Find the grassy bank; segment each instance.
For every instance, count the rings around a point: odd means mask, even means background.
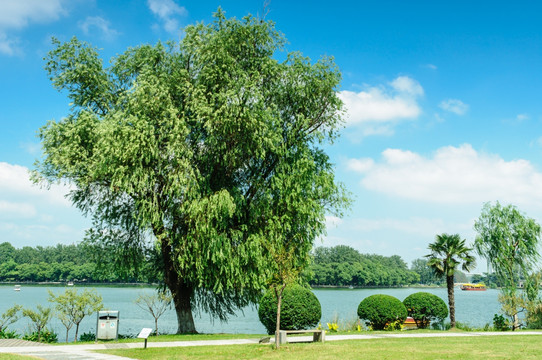
[[[271,345],[246,345],[189,347],[109,350],[102,352],[137,359],[154,359],[158,360],[173,359],[256,359],[305,359],[309,360],[320,359],[394,359],[470,359],[474,360],[483,359],[540,359],[540,336],[521,335],[509,336],[504,336],[440,338],[410,338],[334,341],[325,343],[293,344],[283,345],[279,351],[273,349]]]

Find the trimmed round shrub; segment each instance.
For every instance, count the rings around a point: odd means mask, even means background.
[[[404,322],[407,316],[407,312],[405,307],[401,301],[392,296],[381,294],[366,297],[358,306],[358,314],[359,318],[365,321],[366,325],[371,326],[373,330],[383,330],[388,325],[393,325],[393,327]]]
[[[435,320],[442,322],[448,315],[448,308],[445,302],[439,297],[433,294],[425,292],[418,292],[408,296],[408,297],[404,299],[403,303],[407,310],[408,315],[414,319],[418,328],[427,328],[430,324],[430,322]]]
[[[321,305],[317,298],[310,290],[299,285],[290,285],[285,288],[282,296],[280,326],[284,330],[300,330],[316,326],[320,320],[321,316]],[[267,330],[268,334],[274,334],[276,329],[276,323],[277,301],[274,290],[270,289],[260,300],[258,314],[261,322]]]

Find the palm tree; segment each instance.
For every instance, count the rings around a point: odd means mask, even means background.
[[[428,248],[431,252],[431,254],[424,256],[428,258],[428,264],[434,271],[437,276],[446,278],[450,316],[451,327],[455,328],[455,311],[454,288],[454,274],[459,264],[463,270],[468,271],[475,266],[475,258],[469,253],[473,250],[467,247],[464,240],[461,239],[459,234],[450,235],[446,234],[436,235],[435,242],[430,244]]]

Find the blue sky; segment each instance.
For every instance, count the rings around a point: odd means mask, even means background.
[[[59,120],[69,112],[67,95],[55,91],[47,78],[42,59],[50,48],[51,35],[65,41],[75,36],[101,49],[106,60],[131,46],[182,37],[182,27],[200,21],[209,22],[214,11],[221,6],[229,17],[264,13],[288,39],[286,51],[300,51],[314,61],[323,55],[332,55],[344,75],[339,93],[348,110],[345,128],[339,141],[327,149],[336,167],[337,176],[354,195],[353,209],[342,219],[328,218],[328,235],[317,243],[328,246],[347,244],[363,252],[387,255],[399,254],[409,263],[427,253],[427,246],[439,232],[458,233],[470,243],[474,240],[473,222],[479,215],[483,202],[496,201],[514,205],[538,222],[542,222],[542,69],[542,28],[539,21],[542,5],[536,2],[462,1],[376,1],[302,2],[272,0],[264,11],[262,1],[174,1],[0,0],[0,241],[9,241],[17,247],[78,242],[89,224],[62,196],[67,189],[57,185],[48,190],[31,186],[27,173],[41,153],[36,131],[50,119]],[[485,269],[481,260],[479,270]]]

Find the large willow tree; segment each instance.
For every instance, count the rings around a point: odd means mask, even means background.
[[[286,251],[304,263],[314,240],[325,231],[324,220],[326,212],[339,213],[344,203],[344,193],[335,181],[332,166],[322,147],[333,140],[341,123],[342,105],[336,94],[341,75],[331,59],[325,58],[315,63],[297,53],[281,54],[284,39],[271,23],[250,16],[241,20],[229,19],[219,9],[211,25],[199,24],[185,28],[185,37],[178,43],[147,45],[132,48],[112,59],[109,67],[104,67],[96,49],[76,39],[63,43],[53,39],[55,47],[47,56],[46,70],[55,87],[67,93],[73,105],[64,120],[50,122],[39,131],[45,156],[36,165],[35,180],[68,182],[76,188],[70,195],[74,205],[93,218],[93,227],[88,234],[88,240],[109,250],[103,258],[114,257],[116,265],[137,265],[149,245],[158,256],[157,267],[173,297],[178,319],[178,333],[194,332],[193,311],[203,310],[222,320],[238,308],[256,300],[279,267],[274,261],[277,253]]]
[[[474,228],[478,234],[475,241],[475,247],[479,255],[486,257],[487,261],[492,267],[499,281],[502,285],[499,299],[504,313],[512,319],[512,330],[520,329],[519,313],[539,304],[539,285],[540,281],[536,275],[540,258],[539,249],[541,234],[541,227],[535,220],[524,215],[513,205],[502,206],[498,201],[495,205],[488,203],[484,204],[480,217],[475,223]],[[518,291],[521,281],[525,282],[525,291]]]

